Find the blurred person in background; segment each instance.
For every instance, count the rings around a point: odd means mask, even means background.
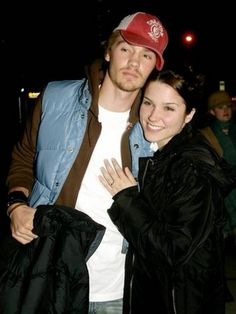
[[[209,125],[201,129],[202,133],[203,133],[220,156],[223,156],[236,170],[236,123],[234,115],[232,100],[229,94],[225,91],[217,90],[209,95],[208,100],[208,109],[207,114],[210,119]],[[225,245],[225,254],[236,254],[236,188],[234,188],[225,199],[225,203],[227,212],[227,217],[224,229]],[[226,280],[225,285],[225,298],[227,302],[231,302],[235,299],[230,291]]]
[[[223,156],[236,170],[236,123],[233,118],[232,101],[230,95],[225,91],[216,91],[209,95],[208,102],[208,112],[211,118],[210,124],[201,130],[202,132],[216,150],[220,156]],[[236,188],[230,193],[225,200],[226,207],[227,211],[227,222],[224,229],[225,237],[231,236],[236,237]]]

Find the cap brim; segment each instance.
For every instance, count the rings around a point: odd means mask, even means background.
[[[155,52],[157,56],[156,61],[156,67],[158,71],[162,70],[164,64],[164,60],[161,53],[156,49],[152,46],[150,45],[150,41],[138,35],[128,31],[120,30],[120,32],[123,38],[129,43],[133,45],[144,47],[151,50]]]
[[[207,107],[209,107],[209,109],[213,109],[217,107],[220,107],[225,105],[229,106],[227,105],[231,105],[231,102],[227,101],[222,101],[220,102],[215,104],[211,104]]]

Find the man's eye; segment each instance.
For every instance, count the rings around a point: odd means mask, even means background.
[[[152,60],[152,56],[148,55],[149,54],[144,54],[144,57],[147,59]]]

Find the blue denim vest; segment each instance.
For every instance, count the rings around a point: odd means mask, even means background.
[[[72,81],[64,81],[50,82],[47,86],[44,93],[42,101],[42,113],[38,136],[35,161],[35,168],[34,170],[35,180],[29,202],[32,207],[36,207],[41,204],[54,204],[60,192],[79,151],[86,129],[88,109],[91,103],[91,95],[89,91],[87,79]],[[132,170],[135,177],[138,175],[138,161],[139,157],[148,156],[152,154],[150,150],[150,144],[143,137],[143,133],[140,125],[138,122],[132,129],[130,135],[130,146],[132,157]]]

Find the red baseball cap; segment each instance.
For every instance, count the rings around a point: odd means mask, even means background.
[[[156,69],[161,70],[164,64],[163,53],[168,43],[168,35],[166,30],[160,21],[156,16],[148,14],[144,12],[138,12],[134,14],[129,15],[122,19],[120,23],[113,31],[119,31],[124,39],[130,44],[139,46],[144,47],[151,50],[155,52],[157,56]]]

